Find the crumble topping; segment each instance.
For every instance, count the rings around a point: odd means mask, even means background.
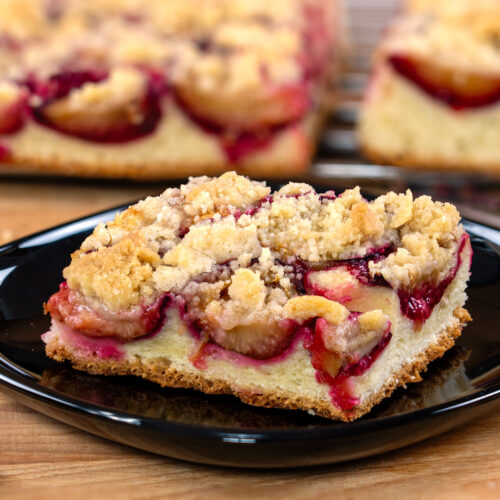
[[[204,177],[193,179],[180,189],[170,188],[160,196],[147,198],[118,215],[112,223],[98,226],[73,256],[72,263],[63,271],[68,284],[89,298],[98,300],[111,310],[124,309],[153,300],[160,294],[172,291],[183,294],[226,325],[253,321],[266,308],[277,318],[285,317],[285,310],[302,317],[309,301],[326,301],[322,297],[301,298],[294,284],[295,274],[293,260],[299,258],[313,265],[368,255],[372,250],[390,244],[397,249],[385,258],[369,264],[370,275],[382,275],[394,288],[409,287],[426,280],[441,281],[455,263],[458,244],[464,229],[459,225],[460,217],[455,207],[446,203],[434,202],[425,195],[414,200],[410,191],[403,194],[389,193],[369,202],[363,199],[358,188],[348,190],[336,197],[319,195],[307,184],[291,183],[270,196],[268,187],[232,173],[214,179]]]
[[[133,125],[140,125],[146,117],[147,112],[143,105],[146,94],[146,81],[142,74],[136,70],[127,68],[113,70],[107,79],[96,83],[90,82],[84,83],[81,87],[70,92],[67,97],[56,100],[45,105],[43,113],[45,117],[71,129],[82,127],[86,122],[91,130],[100,127],[105,130],[107,120],[112,120]],[[35,107],[39,105],[41,100],[39,96],[31,96],[30,101]]]
[[[476,11],[462,17],[440,17],[418,14],[408,14],[396,20],[379,49],[378,58],[384,58],[392,54],[410,54],[424,60],[437,61],[445,67],[490,73],[500,64],[500,54],[498,41],[500,34],[500,8],[494,12],[484,12]]]
[[[261,248],[257,235],[257,229],[254,224],[243,228],[237,224],[232,215],[216,222],[203,223],[191,228],[182,241],[166,254],[163,259],[163,264],[184,269],[193,277],[204,272],[209,272],[213,265],[236,259],[243,254],[248,254],[253,258],[259,257]]]
[[[216,92],[237,96],[252,89],[258,91],[263,82],[263,71],[267,82],[299,82],[303,74],[296,59],[301,49],[300,33],[288,26],[271,27],[255,21],[248,23],[226,23],[210,34],[214,49],[209,53],[194,49],[189,58],[179,58],[173,77],[175,82],[197,88],[198,92],[208,94]]]
[[[389,317],[383,313],[380,309],[376,309],[362,314],[358,318],[358,322],[360,329],[362,333],[367,333],[371,331],[375,331],[382,330],[387,323]]]
[[[15,37],[24,38],[36,36],[40,34],[46,28],[46,19],[45,12],[43,8],[43,2],[30,0],[3,0],[0,3],[0,31]]]
[[[303,13],[313,5],[324,9],[325,16],[330,16],[332,9],[324,0],[281,0],[277,2],[246,0],[209,0],[201,2],[190,0],[150,0],[146,3],[133,0],[121,1],[95,0],[91,1],[71,0],[50,2],[46,0],[5,0],[0,3],[0,31],[6,37],[0,45],[0,73],[8,79],[22,79],[31,74],[47,77],[71,67],[114,67],[151,63],[178,85],[191,85],[216,97],[222,87],[233,99],[246,91],[260,92],[263,82],[279,84],[301,81],[304,75],[299,56],[306,50],[303,34],[309,19]]]
[[[104,302],[111,310],[118,311],[126,308],[153,294],[152,287],[146,285],[151,279],[154,268],[160,264],[161,260],[158,254],[149,248],[142,235],[137,232],[132,232],[119,241],[116,245],[86,254],[80,250],[72,254],[72,264],[65,269],[65,277],[70,288],[79,290],[87,297],[94,297],[105,298]]]
[[[211,217],[216,214],[228,214],[238,209],[244,209],[269,195],[271,190],[262,183],[253,182],[246,178],[238,175],[234,172],[228,172],[223,174],[218,178],[213,180],[207,177],[192,178],[188,184],[181,186],[181,192],[185,198],[184,209],[186,213],[195,217],[197,216],[201,218]]]
[[[94,110],[96,106],[107,108],[114,108],[118,106],[130,105],[143,96],[145,88],[145,81],[143,75],[139,72],[133,69],[127,68],[121,68],[112,71],[108,79],[102,82],[94,83],[85,83],[82,87],[71,92],[65,102],[68,109],[74,111],[88,109],[90,105]]]
[[[205,313],[209,321],[213,322],[220,326],[224,330],[228,331],[240,325],[250,325],[267,318],[278,319],[276,313],[281,312],[281,308],[276,308],[277,300],[267,301],[267,288],[264,282],[260,277],[260,273],[247,269],[237,269],[231,278],[229,287],[227,288],[229,300],[222,302],[216,294],[214,294],[215,299],[211,300],[206,307]],[[202,297],[207,297],[208,290],[202,293]],[[270,303],[274,305],[273,310],[269,310]]]
[[[456,252],[458,237],[463,231],[459,225],[460,217],[455,207],[449,203],[433,202],[429,196],[421,196],[414,201],[412,209],[413,215],[401,229],[400,234],[400,247],[385,259],[376,263],[370,262],[369,267],[372,274],[380,273],[393,287],[409,287],[416,282],[427,280],[436,282],[445,276],[453,265],[453,261],[449,257]]]

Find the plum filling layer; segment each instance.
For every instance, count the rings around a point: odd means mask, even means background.
[[[91,337],[115,337],[123,341],[129,341],[156,333],[163,322],[165,315],[164,311],[168,304],[174,302],[180,304],[181,318],[189,327],[191,331],[197,332],[197,338],[205,338],[229,350],[257,359],[266,359],[278,355],[288,347],[294,334],[294,329],[280,320],[273,323],[253,323],[245,326],[240,325],[229,331],[225,331],[201,311],[191,308],[186,309],[186,299],[174,294],[164,294],[151,303],[138,305],[130,310],[118,314],[105,310],[96,309],[78,292],[69,288],[66,282],[62,282],[59,291],[51,296],[46,306],[46,310],[55,319],[64,323],[69,327]],[[303,261],[296,258],[292,264],[298,292],[302,295],[318,295],[348,305],[355,294],[363,293],[363,287],[377,287],[390,288],[389,284],[380,276],[371,277],[369,271],[369,262],[381,260],[394,251],[394,246],[388,245],[375,250],[365,257],[328,263],[320,270],[313,268]],[[454,279],[462,263],[462,252],[469,239],[464,233],[459,246],[455,264],[444,279],[437,284],[424,282],[409,290],[397,289],[401,313],[417,323],[422,323],[429,318],[434,308],[440,301],[446,289]],[[332,287],[324,286],[316,276],[324,276],[333,270],[340,270],[344,276],[347,272],[361,287],[345,281],[341,282],[336,278]],[[257,210],[254,206],[248,210]]]
[[[164,310],[168,303],[173,301],[182,302],[182,319],[193,324],[190,328],[204,333],[207,338],[227,349],[258,359],[266,359],[279,354],[289,345],[293,334],[292,329],[280,322],[269,324],[254,324],[236,327],[235,331],[228,332],[223,330],[204,316],[203,312],[186,311],[186,301],[182,297],[172,294],[164,294],[149,304],[142,304],[128,311],[117,314],[92,307],[80,293],[69,288],[66,282],[62,282],[59,291],[51,296],[46,306],[46,310],[53,318],[86,335],[93,337],[114,336],[124,341],[128,341],[153,334],[164,319]],[[318,295],[342,303],[349,303],[354,293],[358,293],[350,283],[334,282],[334,287],[323,286],[316,276],[323,276],[334,270],[344,271],[354,278],[361,286],[390,288],[389,284],[380,276],[371,277],[369,271],[369,262],[381,260],[394,251],[394,246],[388,245],[375,250],[365,257],[327,263],[319,270],[298,259],[294,259],[292,266],[298,292],[302,295]],[[418,323],[422,323],[429,318],[434,308],[440,301],[446,289],[454,279],[462,263],[462,252],[469,239],[464,233],[459,246],[455,264],[444,279],[437,284],[424,282],[410,290],[400,289],[396,291],[399,299],[401,314]],[[248,210],[258,210],[253,207]]]
[[[351,410],[359,403],[359,399],[353,394],[352,377],[358,377],[368,371],[387,346],[392,336],[389,321],[384,321],[382,327],[369,331],[363,330],[358,321],[361,314],[354,312],[342,325],[331,325],[323,318],[313,318],[301,324],[289,319],[282,320],[279,325],[283,342],[281,350],[271,350],[266,357],[259,357],[241,353],[226,345],[218,343],[215,339],[195,334],[200,343],[190,359],[194,366],[199,369],[207,369],[207,359],[216,359],[228,361],[238,366],[259,367],[283,362],[293,353],[300,342],[310,352],[312,365],[316,371],[316,381],[330,386],[330,394],[333,404],[343,410]],[[251,343],[255,346],[266,346],[265,339],[258,336],[244,340]],[[272,338],[276,338],[276,327],[269,326],[266,333]],[[192,322],[189,327],[192,331]]]
[[[333,404],[343,410],[351,410],[360,400],[352,394],[352,377],[362,376],[379,357],[391,339],[390,325],[389,321],[380,331],[360,332],[357,322],[360,313],[352,313],[344,325],[331,327],[323,318],[311,319],[301,325],[290,319],[280,321],[282,330],[288,332],[287,341],[283,349],[264,359],[256,358],[236,352],[211,341],[204,339],[187,314],[184,301],[180,298],[168,294],[163,299],[161,310],[161,321],[148,336],[134,339],[138,341],[144,340],[156,334],[163,325],[168,307],[175,307],[183,324],[199,342],[197,349],[189,359],[197,369],[207,369],[207,359],[215,359],[228,361],[238,366],[259,368],[285,361],[296,349],[300,342],[311,354],[311,362],[316,371],[317,382],[330,385],[330,394]],[[121,340],[111,336],[91,337],[75,329],[70,322],[64,322],[55,314],[51,312],[55,321],[55,327],[64,340],[81,350],[101,359],[121,359],[126,353],[120,348],[123,344]],[[48,342],[51,331],[41,337]],[[347,351],[337,351],[334,349],[344,347]]]
[[[299,343],[305,340],[309,333],[308,328],[300,326],[291,320],[283,320],[280,326],[283,332],[288,332],[283,338],[283,348],[280,350],[273,350],[272,354],[264,358],[258,358],[247,355],[231,350],[205,338],[201,340],[200,344],[192,355],[190,359],[194,366],[199,369],[207,369],[207,359],[214,358],[229,361],[239,366],[249,366],[258,368],[262,366],[283,362],[292,354]],[[198,334],[197,338],[201,338]]]
[[[428,95],[455,110],[468,109],[492,105],[500,101],[500,75],[466,71],[460,72],[455,68],[442,66],[436,62],[427,60],[423,61],[410,56],[396,54],[389,57],[388,62],[397,73],[417,86]]]

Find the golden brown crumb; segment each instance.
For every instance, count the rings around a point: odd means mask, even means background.
[[[185,198],[185,210],[187,214],[194,216],[211,216],[217,213],[229,213],[238,208],[243,209],[250,205],[255,203],[264,198],[270,193],[270,188],[259,183],[250,181],[248,178],[238,175],[234,172],[228,172],[215,179],[201,178],[194,179],[189,183],[181,187],[181,191]]]
[[[288,317],[301,323],[310,318],[319,316],[324,318],[330,323],[334,325],[338,325],[344,322],[349,315],[349,310],[337,302],[328,299],[324,297],[312,295],[305,295],[290,299],[285,306],[285,311]]]
[[[90,298],[105,298],[105,305],[114,310],[125,309],[138,302],[143,294],[152,295],[151,280],[154,268],[159,265],[161,260],[158,254],[149,248],[143,238],[137,233],[132,232],[115,245],[109,248],[102,248],[94,252],[86,253],[79,250],[72,255],[72,264],[65,269],[64,274],[70,288],[79,290],[86,296]]]
[[[364,201],[358,188],[347,190],[334,200],[324,200],[309,186],[303,184],[290,186],[273,195],[272,201],[266,197],[270,189],[231,172],[215,179],[197,178],[179,189],[169,189],[161,196],[149,198],[131,207],[106,226],[100,225],[84,243],[65,272],[69,285],[91,298],[97,298],[111,309],[127,308],[151,297],[154,292],[180,291],[186,286],[199,286],[189,281],[200,274],[215,272],[219,264],[229,265],[232,272],[250,267],[249,271],[237,274],[222,287],[228,276],[215,279],[213,289],[205,288],[206,300],[216,300],[225,287],[230,285],[230,299],[251,304],[253,299],[239,292],[241,282],[256,283],[256,294],[261,280],[275,290],[262,299],[268,308],[273,304],[279,309],[297,293],[291,284],[286,265],[287,258],[298,256],[311,263],[362,256],[372,248],[392,244],[398,249],[380,262],[369,262],[372,275],[379,273],[394,286],[429,278],[440,280],[453,265],[458,243],[463,230],[458,224],[459,214],[453,205],[434,202],[426,195],[413,200],[411,193],[401,194],[389,193],[370,202]],[[250,206],[250,214],[242,213]]]

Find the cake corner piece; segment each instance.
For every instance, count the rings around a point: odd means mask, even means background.
[[[229,171],[218,178],[200,177],[131,206],[107,224],[100,224],[72,256],[59,291],[51,296],[45,308],[52,318],[52,328],[42,336],[48,356],[58,361],[69,360],[74,368],[94,374],[139,376],[164,386],[193,388],[203,392],[232,394],[251,405],[306,410],[327,418],[351,421],[361,416],[401,385],[417,381],[430,362],[444,354],[453,344],[470,317],[464,307],[472,250],[455,206],[422,196],[414,199],[410,191],[400,194],[391,192],[367,202],[357,188],[340,193],[317,193],[311,185],[291,182],[275,192],[265,185]]]

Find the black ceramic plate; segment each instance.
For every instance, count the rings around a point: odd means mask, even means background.
[[[7,394],[30,407],[76,427],[116,441],[164,455],[203,463],[251,467],[290,467],[339,462],[385,452],[431,437],[474,419],[498,406],[500,399],[500,231],[470,222],[465,223],[474,244],[474,258],[467,306],[474,320],[465,330],[457,345],[443,359],[433,363],[421,383],[400,390],[362,419],[348,424],[332,422],[300,411],[272,410],[248,406],[231,397],[206,395],[189,390],[165,389],[141,380],[127,377],[98,377],[75,371],[67,365],[54,362],[45,357],[40,335],[49,328],[49,319],[41,314],[42,303],[57,289],[62,269],[69,261],[69,255],[98,222],[110,220],[117,210],[111,210],[28,237],[0,248],[0,388]]]

